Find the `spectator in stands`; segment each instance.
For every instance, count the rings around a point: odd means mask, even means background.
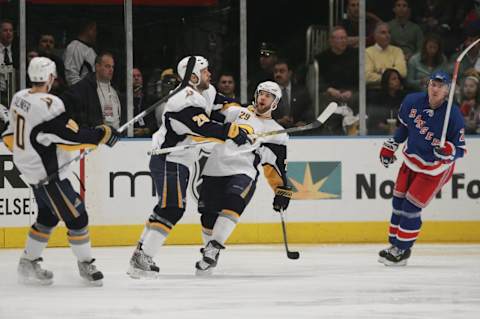
[[[335,26],[330,33],[329,40],[330,47],[315,57],[319,65],[320,83],[320,91],[326,98],[327,102],[333,101],[346,103],[356,112],[358,112],[358,70],[359,66],[358,59],[358,51],[347,46],[348,35],[345,29],[341,26]]]
[[[461,97],[459,101],[460,110],[464,117],[466,133],[469,134],[480,134],[480,92],[479,77],[472,75],[468,75],[463,81],[461,89]]]
[[[143,76],[139,68],[133,68],[132,72],[133,80],[133,94],[134,116],[138,115],[138,114],[146,109],[152,104],[149,100],[147,96],[144,92],[143,81]],[[151,113],[144,117],[134,124],[134,137],[151,137],[154,132],[158,129],[153,111]]]
[[[259,57],[259,67],[260,67],[257,71],[253,72],[252,76],[249,76],[248,87],[248,99],[253,98],[254,92],[256,88],[259,83],[268,80],[273,80],[273,72],[274,66],[278,59],[276,46],[274,44],[266,42],[262,42],[260,46]]]
[[[235,88],[236,90],[236,83],[233,74],[228,72],[223,72],[222,74],[221,72],[217,83],[217,92],[222,95],[229,98],[236,99]]]
[[[282,97],[278,104],[277,108],[272,113],[272,117],[280,124],[285,127],[301,126],[313,120],[313,110],[310,97],[306,87],[292,83],[293,72],[287,60],[279,59],[274,66],[274,80],[282,88]]]
[[[53,34],[47,32],[40,34],[38,45],[38,50],[39,56],[48,58],[56,63],[57,76],[50,92],[50,93],[55,95],[59,95],[66,89],[65,70],[63,59],[59,56],[55,54],[55,38]]]
[[[93,127],[104,124],[119,128],[120,124],[125,122],[126,118],[126,110],[124,106],[124,98],[121,99],[116,90],[112,87],[110,82],[113,76],[114,68],[114,59],[111,53],[106,52],[97,56],[95,60],[95,72],[88,74],[84,78],[64,92],[61,97],[66,107],[68,114],[78,123],[80,127]]]
[[[431,34],[426,37],[424,41],[420,52],[413,55],[408,62],[407,83],[410,89],[415,91],[426,90],[426,85],[432,73],[437,70],[443,70],[447,68],[447,59],[443,52],[442,41],[437,35]]]
[[[382,75],[381,84],[381,90],[371,97],[369,100],[368,114],[369,134],[382,134],[391,135],[396,130],[398,111],[403,100],[407,93],[405,89],[405,85],[404,80],[400,74],[396,69],[386,69]]]
[[[480,65],[477,64],[480,56],[480,44],[477,44],[464,56],[460,64],[459,69],[458,76],[458,80],[462,80],[464,75],[467,70],[474,68],[480,71]],[[462,52],[466,48],[480,37],[480,28],[474,23],[468,26],[465,30],[466,37],[462,45],[458,48],[456,53],[451,56],[450,60],[450,64],[449,71],[452,72],[457,58]]]
[[[421,29],[417,24],[410,21],[411,10],[407,0],[396,0],[394,4],[393,11],[395,15],[394,19],[388,22],[389,28],[391,35],[391,42],[392,44],[401,48],[407,60],[416,52],[420,51],[423,41],[423,33]]]
[[[177,87],[180,83],[180,77],[174,72],[172,68],[167,68],[161,72],[158,82],[156,92],[158,93],[154,96],[158,99],[162,98],[168,94]],[[159,128],[162,124],[162,117],[164,109],[165,103],[163,103],[155,109],[155,116],[157,125]],[[153,82],[152,80],[148,82]]]
[[[406,76],[407,72],[405,57],[401,49],[390,44],[391,39],[388,24],[384,23],[378,23],[374,32],[375,44],[366,49],[366,59],[365,64],[367,85],[369,89],[379,89],[382,75],[387,68],[392,68],[397,70],[403,78]]]
[[[347,0],[347,18],[342,20],[341,24],[345,29],[349,36],[348,41],[348,45],[351,47],[358,48],[359,42],[359,37],[358,39],[359,31],[358,27],[359,25],[359,0]],[[368,47],[374,43],[373,34],[374,29],[376,24],[382,22],[382,20],[372,12],[366,12],[366,42]]]
[[[96,42],[97,32],[97,26],[95,21],[87,21],[81,25],[80,31],[77,38],[71,42],[70,42],[65,51],[64,57],[65,73],[66,80],[68,85],[72,85],[78,82],[88,74],[94,71],[95,65],[96,52],[93,48]]]
[[[14,39],[14,32],[13,23],[9,20],[2,20],[0,23],[0,65],[13,65],[15,69],[18,69],[18,64],[16,48],[13,43]]]
[[[14,32],[13,23],[9,20],[0,20],[0,65],[4,65],[12,67],[17,71],[19,65],[18,61],[18,57],[16,47],[14,43]],[[5,105],[9,107],[10,103],[9,98],[11,98],[16,90],[15,87],[19,83],[18,76],[15,85],[8,83],[8,79],[4,75],[0,74],[0,103]]]

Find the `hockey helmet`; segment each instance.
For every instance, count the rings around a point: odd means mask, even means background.
[[[31,82],[37,82],[39,83],[48,82],[51,74],[56,78],[57,77],[56,66],[54,62],[48,58],[44,57],[34,57],[30,62],[28,68],[28,74]]]
[[[430,80],[438,81],[443,83],[444,84],[449,85],[451,84],[451,80],[450,76],[447,72],[440,70],[433,72],[430,76]]]
[[[266,81],[264,82],[263,82],[258,85],[254,95],[255,101],[255,106],[257,103],[257,99],[260,91],[264,91],[267,92],[271,94],[275,97],[271,105],[271,109],[272,111],[276,109],[279,102],[282,97],[281,89],[279,85],[275,82],[271,81]]]
[[[195,56],[195,64],[193,68],[192,74],[195,74],[198,78],[200,81],[201,77],[201,71],[209,66],[208,60],[205,58],[201,56]],[[186,56],[179,62],[177,68],[177,72],[182,80],[185,76],[187,66],[190,56]]]

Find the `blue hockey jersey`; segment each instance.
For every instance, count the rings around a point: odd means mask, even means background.
[[[401,124],[397,129],[394,136],[395,141],[399,143],[407,141],[403,149],[403,153],[405,157],[405,164],[414,171],[424,173],[430,175],[437,175],[448,169],[454,162],[443,163],[434,155],[433,151],[434,147],[440,144],[443,125],[447,107],[447,100],[439,107],[435,109],[430,108],[428,100],[428,96],[426,92],[408,94],[401,104],[398,117]],[[455,146],[455,159],[462,157],[466,151],[465,144],[465,133],[463,116],[460,112],[458,105],[453,104],[451,110],[446,137],[446,141],[452,142]]]

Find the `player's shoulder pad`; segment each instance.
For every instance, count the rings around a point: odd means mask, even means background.
[[[58,115],[64,112],[65,112],[65,107],[63,101],[58,97],[48,93],[41,97],[40,96],[40,100],[46,103],[48,111],[53,115]]]
[[[204,96],[203,96],[191,87],[186,87],[177,93],[169,99],[165,105],[165,110],[172,112],[179,112],[185,108],[193,106],[194,107],[199,107],[205,110],[207,109],[207,102]]]
[[[423,103],[423,102],[427,97],[427,93],[425,92],[418,92],[414,93],[411,93],[406,95],[403,102],[402,101],[402,105],[405,104],[410,106],[413,104]]]

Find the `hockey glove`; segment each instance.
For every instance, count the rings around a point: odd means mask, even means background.
[[[397,149],[398,149],[399,143],[395,142],[393,138],[389,138],[384,142],[380,152],[380,160],[383,165],[387,168],[388,168],[390,164],[394,163],[396,161],[396,157],[394,154]]]
[[[104,144],[110,147],[112,147],[118,142],[120,135],[115,128],[112,127],[107,125],[101,125],[96,127],[97,130],[101,130],[101,132],[103,135],[100,141],[99,140],[99,144]]]
[[[227,126],[227,137],[232,140],[239,146],[240,146],[247,143],[251,143],[251,141],[248,136],[248,132],[244,129],[239,127],[236,123],[228,123]]]
[[[455,145],[452,143],[447,141],[442,149],[440,146],[436,146],[433,150],[434,155],[443,163],[449,163],[453,161],[454,161],[456,152]]]
[[[280,212],[284,211],[288,208],[289,202],[293,194],[291,186],[278,186],[275,191],[275,196],[273,202],[273,208],[276,212]]]

